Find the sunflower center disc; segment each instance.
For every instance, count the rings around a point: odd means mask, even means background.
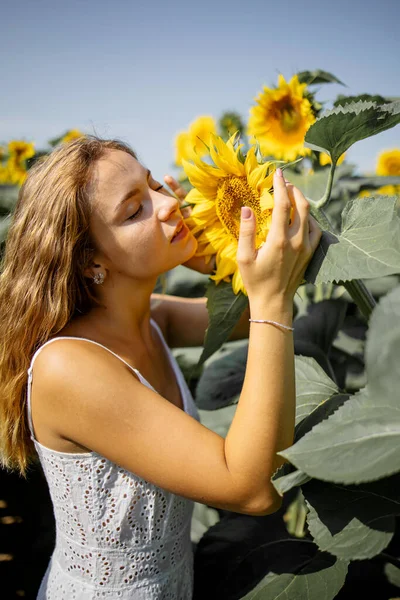
[[[260,206],[259,198],[249,185],[247,181],[246,177],[231,176],[223,179],[218,188],[216,203],[216,211],[219,218],[228,233],[238,240],[239,235],[241,208],[244,206],[248,206],[253,209],[257,218],[258,230],[262,220],[262,212]]]
[[[290,98],[286,97],[277,103],[277,111],[276,118],[280,121],[283,131],[288,132],[288,133],[298,128],[301,116],[296,108],[293,104]]]

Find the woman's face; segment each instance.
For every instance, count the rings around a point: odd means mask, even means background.
[[[150,172],[128,153],[117,150],[109,150],[96,164],[93,175],[93,207],[91,219],[91,233],[96,246],[95,261],[105,266],[109,276],[123,276],[138,279],[151,279],[191,258],[198,244],[183,222],[178,201],[165,190],[161,184],[153,179]]]

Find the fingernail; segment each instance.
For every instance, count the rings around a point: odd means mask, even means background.
[[[249,207],[245,206],[241,208],[241,218],[244,219],[249,219],[251,216],[251,210]]]
[[[276,175],[279,177],[283,177],[283,174],[281,168],[277,168],[276,171]]]

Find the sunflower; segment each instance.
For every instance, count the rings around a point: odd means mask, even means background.
[[[240,152],[241,146],[237,144],[237,135],[232,136],[227,142],[212,134],[208,154],[213,164],[204,163],[198,156],[193,155],[193,164],[183,160],[183,166],[190,182],[194,186],[185,199],[193,206],[192,211],[186,222],[198,241],[197,256],[205,256],[207,261],[216,254],[216,270],[212,277],[216,282],[232,280],[232,285],[235,295],[241,291],[246,293],[236,260],[239,233],[241,206],[250,206],[253,210],[257,218],[256,244],[259,248],[265,240],[270,228],[273,204],[272,187],[272,178],[275,167],[270,161],[260,165],[257,160],[254,147],[251,147],[244,160]]]
[[[214,120],[211,116],[200,116],[189,125],[188,131],[182,132],[177,135],[175,139],[175,146],[176,150],[175,155],[175,162],[177,166],[181,166],[183,160],[187,160],[191,159],[194,152],[199,156],[203,156],[208,152],[207,147],[211,134],[216,134],[216,124]]]
[[[22,165],[28,159],[34,156],[35,152],[34,145],[35,144],[27,142],[18,140],[13,140],[8,143],[8,150],[10,158],[17,164]]]
[[[400,176],[400,149],[392,149],[394,150],[383,151],[378,155],[377,166],[376,171],[377,175],[384,176]]]
[[[67,143],[74,140],[84,136],[84,134],[77,129],[72,129],[68,131],[67,131],[61,139],[61,143]]]
[[[305,96],[309,93],[306,91],[307,85],[299,82],[296,74],[288,83],[283,76],[279,75],[278,88],[271,88],[265,87],[255,100],[257,104],[250,109],[250,116],[248,126],[248,133],[251,138],[251,142],[258,142],[261,152],[266,156],[271,155],[278,159],[292,161],[298,156],[304,156],[310,153],[310,150],[304,147],[304,138],[307,131],[316,119],[310,100]]]
[[[400,149],[394,149],[381,152],[377,158],[376,174],[380,176],[400,176]],[[371,192],[370,190],[364,190],[358,195],[362,197],[372,195],[400,195],[400,185],[385,185]]]

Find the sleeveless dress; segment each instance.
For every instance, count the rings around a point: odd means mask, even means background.
[[[37,350],[32,359],[28,373],[27,400],[28,420],[32,439],[45,474],[52,500],[56,524],[56,545],[38,593],[37,600],[90,600],[100,598],[119,600],[191,600],[193,588],[193,558],[190,532],[194,502],[161,489],[94,452],[78,453],[59,452],[43,446],[35,439],[31,414],[31,391],[34,361],[42,348],[61,339],[77,339],[100,346],[124,362],[137,376],[142,384],[156,391],[140,373],[112,351],[93,340],[73,337],[56,337],[47,342]],[[197,420],[199,416],[192,397],[181,372],[156,323],[151,321],[162,341],[177,379],[185,412]]]

